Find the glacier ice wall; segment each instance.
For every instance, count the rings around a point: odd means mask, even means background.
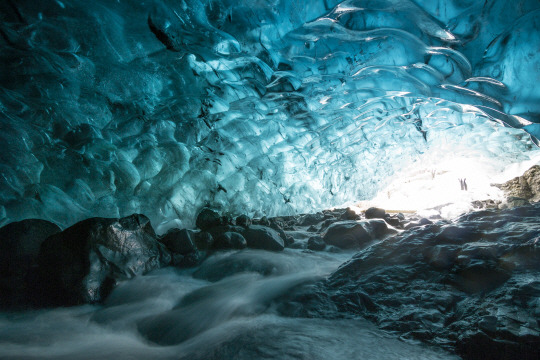
[[[454,151],[508,163],[526,158],[540,134],[540,51],[540,3],[536,0],[433,0],[154,0],[70,0],[5,0],[0,3],[0,145],[0,222],[5,223],[26,218],[44,218],[65,226],[90,216],[123,216],[137,211],[149,215],[155,225],[174,220],[188,226],[197,210],[208,204],[234,214],[269,215],[295,213],[372,197],[402,167],[414,165],[422,154],[446,154]]]

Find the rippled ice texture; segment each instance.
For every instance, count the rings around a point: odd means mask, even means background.
[[[102,359],[106,358],[127,359],[291,359],[455,359],[456,357],[423,345],[404,343],[382,332],[365,320],[337,320],[285,318],[277,315],[274,305],[284,293],[301,284],[310,283],[329,273],[351,254],[322,255],[288,251],[279,254],[252,250],[238,252],[217,254],[194,276],[199,277],[221,272],[220,263],[228,264],[229,270],[235,263],[238,272],[216,283],[194,279],[189,272],[179,272],[169,268],[124,283],[113,292],[103,307],[87,306],[12,314],[0,314],[0,358],[5,359]],[[266,272],[266,277],[258,275],[256,271]]]
[[[0,56],[3,68],[0,74],[0,223],[29,218],[44,218],[65,226],[90,216],[123,216],[137,211],[149,215],[160,233],[172,225],[192,225],[195,212],[206,204],[234,214],[269,215],[295,213],[370,198],[391,181],[393,174],[418,163],[426,153],[435,158],[450,156],[493,161],[501,167],[528,159],[539,134],[540,94],[535,88],[540,80],[540,3],[536,0],[439,0],[347,0],[239,0],[59,1],[6,0],[0,3]]]

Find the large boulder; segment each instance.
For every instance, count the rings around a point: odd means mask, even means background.
[[[204,231],[220,225],[222,224],[222,217],[215,211],[209,208],[203,208],[197,216],[196,221],[196,227]]]
[[[308,214],[304,215],[301,219],[299,225],[302,226],[306,226],[315,225],[325,220],[325,217],[323,213],[319,212],[320,213]]]
[[[183,229],[173,228],[166,233],[160,240],[171,252],[183,255],[186,255],[198,250],[192,238],[191,232],[187,229]]]
[[[221,235],[227,232],[234,232],[241,233],[244,229],[243,227],[232,225],[220,225],[222,226],[217,226],[207,230],[211,235],[213,237],[214,241]]]
[[[308,239],[307,248],[314,251],[321,251],[325,249],[326,245],[322,237],[318,236],[313,236]]]
[[[48,237],[62,230],[55,224],[45,220],[33,219],[28,219],[17,222],[10,223],[0,229],[0,275],[5,276],[11,275],[19,271],[21,266],[28,266],[37,258],[42,242]]]
[[[382,237],[387,234],[388,230],[386,223],[382,220],[377,220],[364,221],[344,221],[336,222],[329,226],[323,237],[325,244],[332,245],[344,249],[362,248],[366,246],[374,240]]]
[[[245,228],[240,226],[230,225],[220,225],[211,228],[207,230],[207,234],[213,239],[209,245],[208,250],[214,249],[218,250],[223,249],[242,249],[247,247],[247,243],[242,234]]]
[[[523,175],[510,180],[503,184],[493,184],[503,190],[507,198],[510,199],[507,204],[510,206],[517,205],[513,203],[514,199],[526,200],[527,201],[536,202],[540,201],[540,165],[535,165],[526,171]]]
[[[215,249],[243,249],[247,247],[247,243],[244,237],[240,233],[232,231],[227,231],[222,233],[221,233],[216,237],[213,245]]]
[[[39,256],[39,282],[37,286],[37,302],[41,305],[70,305],[99,302],[106,298],[117,281],[131,278],[167,265],[171,262],[171,256],[163,244],[159,242],[148,218],[138,213],[121,219],[91,218],[80,222],[61,232],[51,236],[43,242]]]
[[[346,208],[342,215],[340,216],[340,220],[359,220],[360,218],[360,217],[355,211],[350,208]]]
[[[206,251],[211,249],[213,245],[214,241],[213,235],[206,231],[203,231],[199,232],[193,233],[193,239],[198,249]]]
[[[16,307],[25,303],[27,298],[26,292],[29,286],[28,281],[28,274],[31,269],[35,267],[41,244],[48,237],[62,230],[55,224],[45,220],[33,219],[29,219],[8,224],[0,229],[0,307]]]
[[[385,210],[381,208],[371,207],[365,211],[365,215],[366,219],[372,219],[377,218],[384,219],[386,214]]]
[[[167,248],[171,253],[172,258],[171,265],[179,267],[190,267],[195,266],[203,260],[205,254],[199,252],[194,240],[191,230],[174,228],[167,232],[164,236],[159,239]]]
[[[282,251],[284,248],[284,242],[277,231],[271,228],[265,226],[259,225],[253,225],[248,228],[243,229],[241,233],[244,238],[246,239],[247,245],[250,248],[267,250],[276,251]]]
[[[399,218],[395,215],[393,216],[387,213],[384,218],[387,224],[397,228],[401,227],[401,222]]]
[[[235,220],[237,226],[248,227],[251,225],[252,221],[247,215],[243,214],[243,215],[238,216]]]

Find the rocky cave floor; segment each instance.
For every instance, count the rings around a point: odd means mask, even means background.
[[[299,252],[351,252],[352,257],[327,278],[298,286],[272,301],[282,316],[302,318],[366,318],[381,328],[409,340],[418,341],[444,348],[467,359],[539,359],[540,352],[540,202],[502,209],[484,209],[467,213],[453,220],[419,218],[416,214],[390,214],[379,208],[371,208],[359,215],[350,209],[334,209],[310,214],[254,219],[244,215],[232,218],[205,207],[197,216],[196,229],[172,229],[164,236],[157,236],[146,216],[137,214],[119,219],[92,218],[80,222],[64,230],[45,220],[25,220],[7,225],[0,229],[0,298],[2,309],[11,311],[102,302],[120,282],[162,267],[190,268],[198,266],[213,254],[222,251],[239,251],[248,248],[279,252],[286,248]],[[248,271],[246,263],[239,263],[205,274],[202,267],[193,275],[214,282],[233,274]],[[249,270],[268,276],[272,275],[272,267],[250,265]]]

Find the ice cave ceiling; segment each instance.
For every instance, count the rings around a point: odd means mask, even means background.
[[[370,199],[408,168],[430,169],[450,159],[484,172],[482,166],[499,169],[533,157],[540,134],[540,1],[536,0],[355,0],[146,0],[1,0],[0,5],[0,223],[29,218],[44,218],[65,226],[91,216],[117,217],[137,212],[147,214],[158,228],[174,221],[190,224],[199,208],[208,205],[233,214],[267,215],[288,214],[335,206],[355,200]]]

